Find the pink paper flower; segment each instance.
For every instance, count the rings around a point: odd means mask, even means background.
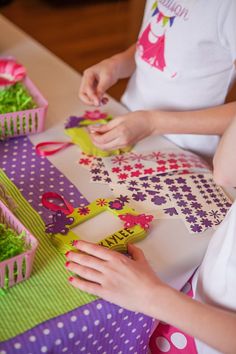
[[[19,81],[20,81],[24,78],[26,74],[26,70],[25,67],[18,63],[13,59],[0,59],[0,85],[7,85],[14,84]]]
[[[96,110],[92,111],[85,111],[84,118],[92,120],[106,119],[108,116],[108,114],[107,113],[103,113],[99,110]]]

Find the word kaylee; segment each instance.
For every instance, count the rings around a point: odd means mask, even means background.
[[[134,230],[132,230],[128,228],[123,228],[125,229],[120,230],[103,240],[99,242],[99,245],[101,245],[105,247],[110,248],[114,246],[120,244],[120,241],[127,239],[132,235],[134,234]]]

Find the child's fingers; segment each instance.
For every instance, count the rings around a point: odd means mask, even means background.
[[[132,258],[133,259],[137,261],[144,260],[145,258],[143,251],[139,248],[137,247],[133,244],[128,243],[128,252],[129,254]]]
[[[100,140],[99,140],[101,136],[99,135],[93,134],[91,137],[93,144],[97,147],[102,150],[107,151],[118,149],[124,147],[124,146],[120,141],[120,137],[114,139],[109,141],[110,142],[103,143],[105,142],[100,142]]]
[[[99,105],[99,96],[98,98],[96,92],[97,80],[95,74],[92,72],[87,72],[89,73],[85,73],[81,83],[79,94],[79,97],[83,98],[87,96],[91,103],[95,105]]]
[[[70,277],[69,280],[70,284],[74,286],[75,288],[79,288],[79,289],[88,293],[91,294],[101,297],[102,297],[102,288],[100,284],[95,283],[87,281],[83,279],[74,277]]]
[[[104,264],[106,261],[89,254],[80,252],[75,252],[71,251],[65,255],[67,260],[68,261],[82,265],[88,267],[95,269],[98,271],[102,272],[104,269]]]
[[[67,270],[68,270],[81,277],[89,281],[95,282],[97,283],[101,283],[102,279],[102,273],[96,270],[86,266],[71,262],[67,261],[65,265]]]
[[[114,252],[102,246],[92,243],[85,241],[79,240],[74,243],[74,247],[81,251],[96,257],[107,261],[112,259],[112,256]]]

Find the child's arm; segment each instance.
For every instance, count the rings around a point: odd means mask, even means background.
[[[106,59],[95,65],[85,70],[82,79],[79,91],[79,96],[81,100],[87,104],[95,105],[99,105],[102,98],[105,92],[120,79],[130,77],[135,69],[135,62],[134,58],[135,50],[135,44],[123,52],[119,53],[115,55],[110,58]]]
[[[132,259],[118,253],[97,245],[83,241],[77,241],[76,248],[85,253],[80,253],[68,252],[66,267],[83,278],[71,277],[70,281],[72,285],[82,290],[96,295],[106,300],[133,311],[142,312],[150,316],[174,325],[189,334],[200,339],[209,345],[225,353],[236,353],[236,338],[235,334],[236,322],[236,314],[231,312],[222,310],[218,308],[200,303],[179,292],[164,284],[155,274],[146,260],[142,251],[133,245],[128,246],[129,253],[132,257]]]
[[[217,184],[225,186],[236,186],[236,117],[235,117],[229,127],[224,134],[220,142],[213,160],[214,170],[214,178]]]
[[[236,102],[226,104],[208,109],[192,111],[177,112],[157,111],[135,111],[119,117],[117,117],[107,124],[93,129],[91,136],[94,144],[98,147],[104,150],[111,150],[124,147],[124,146],[131,145],[150,135],[161,134],[197,134],[222,135],[223,133],[230,123],[236,112]]]

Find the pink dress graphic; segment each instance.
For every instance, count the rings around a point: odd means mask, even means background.
[[[151,24],[149,24],[142,34],[138,41],[138,45],[140,46],[141,55],[142,59],[149,63],[150,65],[155,67],[161,71],[163,71],[166,66],[165,57],[164,58],[165,38],[165,34],[162,35],[158,37],[153,34],[154,37],[156,37],[156,42],[154,42],[154,43],[149,40],[149,36],[151,31]]]
[[[170,69],[166,63],[165,52],[166,31],[173,25],[176,16],[168,17],[163,15],[157,8],[152,15],[150,20],[147,26],[144,30],[140,36],[138,40],[137,45],[141,58],[151,66],[159,70],[164,73],[169,77],[172,78],[176,76],[176,72]]]

